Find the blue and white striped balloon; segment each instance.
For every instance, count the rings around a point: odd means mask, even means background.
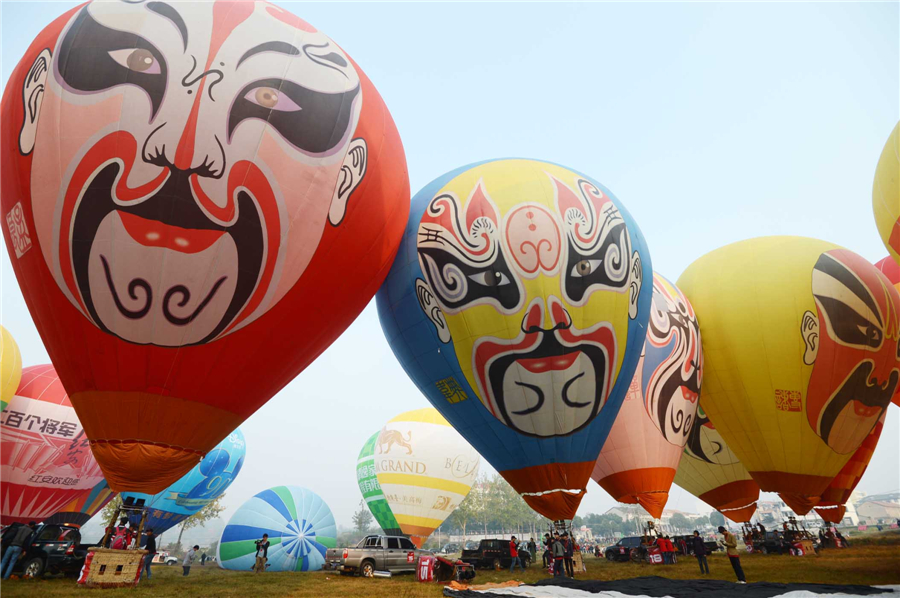
[[[321,569],[325,561],[326,549],[336,547],[336,525],[330,508],[317,494],[304,488],[293,486],[280,486],[262,491],[243,504],[230,519],[224,530],[218,546],[218,561],[223,568],[233,570],[249,570],[254,566],[256,554],[255,541],[261,539],[263,534],[268,534],[270,545],[268,552],[268,571],[312,571]]]

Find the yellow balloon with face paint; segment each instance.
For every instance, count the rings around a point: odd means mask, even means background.
[[[677,283],[695,308],[704,342],[705,371],[701,403],[711,422],[763,490],[778,493],[797,514],[807,513],[885,412],[900,381],[900,355],[898,351],[900,295],[881,272],[861,257],[832,243],[799,237],[765,237],[735,243],[709,253],[691,264]]]
[[[888,139],[884,147],[877,166],[873,187],[873,207],[875,218],[879,233],[892,258],[900,265],[900,122],[898,122]]]
[[[629,284],[641,284],[640,278],[629,276],[636,258],[623,223],[609,197],[568,169],[551,164],[520,160],[503,160],[484,164],[457,175],[439,192],[421,221],[418,248],[427,283],[441,299],[443,315],[464,376],[491,413],[512,429],[538,437],[566,435],[588,425],[602,407],[621,369],[630,317],[635,317],[637,292]],[[586,242],[595,250],[606,242],[606,252],[599,257],[566,249],[567,235],[559,223],[567,218],[583,218],[583,196],[595,202],[595,212],[608,219],[603,231]],[[469,275],[465,266],[496,252],[496,238],[507,248],[488,270]],[[586,234],[587,221],[565,222],[579,232]],[[539,330],[559,330],[559,336],[529,334]],[[427,230],[457,231],[429,238]],[[469,239],[461,232],[475,225],[475,232]],[[566,351],[563,345],[580,347],[580,351]],[[577,233],[571,237],[577,244],[581,238]]]

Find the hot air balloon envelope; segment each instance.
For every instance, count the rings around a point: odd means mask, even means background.
[[[692,263],[677,282],[695,308],[703,335],[707,377],[704,381],[703,406],[713,424],[764,491],[776,491],[797,514],[806,514],[885,412],[900,382],[900,316],[900,294],[874,266],[852,252],[826,242],[798,237],[768,237],[739,242],[714,251]]]
[[[702,408],[702,395],[696,418],[689,435],[674,480],[677,485],[699,498],[733,521],[739,522],[748,522],[756,511],[760,490],[758,485],[709,420]]]
[[[420,548],[430,535],[457,507],[468,494],[477,476],[480,459],[478,454],[449,424],[434,408],[428,408],[403,413],[388,421],[377,436],[374,453],[375,472],[387,503],[403,534],[408,536]]]
[[[876,168],[873,190],[873,208],[878,231],[893,260],[900,265],[900,122],[898,122],[886,142]]]
[[[687,439],[695,420],[702,379],[702,354],[698,322],[690,304],[681,292],[665,278],[654,273],[652,308],[645,345],[634,378],[593,470],[592,478],[620,503],[638,503],[655,518],[660,518]]]
[[[42,365],[24,368],[18,390],[0,417],[0,454],[0,470],[2,502],[2,525],[18,522],[39,521],[57,512],[65,505],[79,498],[103,481],[103,477],[78,418],[52,365]]]
[[[18,346],[12,336],[6,328],[0,325],[0,413],[4,410],[18,387],[21,379],[22,371],[22,364],[21,355]]]
[[[402,535],[403,533],[385,497],[377,477],[374,456],[375,446],[381,432],[376,432],[365,443],[359,454],[357,464],[357,482],[364,499],[368,507],[378,524],[387,535]]]
[[[259,493],[242,505],[231,518],[223,531],[218,547],[218,561],[224,569],[247,571],[255,564],[256,548],[255,541],[261,539],[263,534],[268,534],[268,571],[319,571],[324,563],[327,549],[335,547],[337,533],[334,519],[328,506],[318,495],[304,488],[293,486],[278,486]]]
[[[127,492],[122,494],[123,500],[130,498],[145,500],[148,516],[144,527],[152,529],[157,536],[193,515],[225,493],[241,470],[245,459],[246,445],[242,432],[238,428],[227,437],[205,456],[201,462],[174,484],[162,492],[154,495]]]
[[[62,15],[39,34],[11,75],[2,99],[0,202],[8,251],[26,302],[113,490],[156,494],[182,477],[212,448],[315,359],[361,313],[388,271],[408,217],[408,181],[404,154],[396,128],[380,96],[358,65],[333,41],[300,18],[267,2],[88,2]]]
[[[512,159],[485,162],[456,169],[428,184],[413,199],[409,224],[396,260],[377,297],[380,322],[393,351],[411,379],[448,421],[487,459],[536,511],[554,520],[574,517],[597,457],[632,378],[644,339],[652,285],[649,255],[638,227],[612,194],[590,178],[552,163]]]

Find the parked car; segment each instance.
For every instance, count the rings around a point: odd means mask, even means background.
[[[460,551],[460,545],[457,543],[448,543],[443,545],[438,552],[440,554],[450,554],[455,553]]]
[[[685,555],[684,554],[693,556],[693,545],[694,537],[691,533],[690,535],[681,535],[670,537],[675,546],[677,554]],[[704,540],[704,544],[708,554],[710,554],[721,549],[721,547],[716,541]],[[685,547],[687,548],[687,553],[683,552]]]
[[[477,549],[480,543],[481,542],[475,541],[466,541],[464,545],[463,546],[463,550],[473,550]]]
[[[419,556],[426,555],[433,555],[433,552],[417,548],[407,537],[397,536],[369,535],[362,539],[355,548],[336,548],[328,549],[326,553],[326,567],[337,570],[342,574],[359,574],[365,577],[373,577],[376,571],[388,571],[392,573],[407,572],[415,572]]]
[[[12,571],[27,577],[40,577],[47,573],[55,574],[76,575],[81,570],[89,547],[95,544],[82,544],[80,530],[76,526],[65,524],[39,524],[34,530],[31,540]],[[12,524],[2,531],[2,552],[5,553],[12,539],[22,524]]]
[[[513,561],[510,552],[510,540],[483,539],[475,549],[467,549],[462,551],[461,560],[472,565],[477,568],[492,568],[496,570],[508,569]],[[523,565],[527,568],[534,559],[523,543],[519,548],[518,553]]]
[[[642,537],[638,536],[626,537],[619,540],[615,545],[607,547],[604,552],[605,558],[609,561],[627,561],[632,560],[634,551],[641,551],[642,547]]]

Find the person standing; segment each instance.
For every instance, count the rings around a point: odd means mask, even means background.
[[[567,532],[563,532],[562,536],[565,548],[564,560],[566,575],[567,577],[574,578],[574,566],[573,562],[574,552],[574,541],[569,537]]]
[[[530,556],[531,562],[536,561],[536,544],[533,537],[530,538],[527,546]]]
[[[563,576],[565,549],[562,539],[557,531],[554,537],[552,548],[554,576],[559,577]]]
[[[267,555],[267,551],[270,545],[267,534],[263,534],[262,539],[255,541],[256,549],[256,559],[253,571],[257,573],[261,573],[266,571]]]
[[[521,561],[518,554],[518,550],[519,544],[517,540],[516,536],[512,536],[509,545],[509,549],[511,561],[509,572],[512,574],[517,563],[521,569],[524,573],[524,566]]]
[[[738,580],[738,584],[746,584],[746,579],[741,564],[739,554],[737,550],[737,541],[734,535],[728,531],[724,526],[718,526],[719,533],[723,534],[724,542],[726,549],[726,553],[730,561]]]
[[[549,533],[545,533],[542,544],[544,549],[542,557],[543,559],[543,568],[549,568],[550,564],[550,560],[552,557],[552,541],[551,537]]]
[[[148,553],[144,558],[144,565],[141,572],[141,580],[146,575],[148,582],[151,578],[151,564],[157,551],[155,535],[151,527],[146,530],[146,541],[144,548]]]
[[[30,543],[30,540],[36,526],[36,522],[32,521],[27,525],[23,525],[17,530],[0,563],[0,572],[2,572],[2,579],[7,580],[10,576],[23,551],[25,546]]]
[[[694,530],[693,535],[694,533],[692,548],[699,565],[701,574],[709,574],[709,568],[707,558],[707,549],[705,543],[698,530]]]
[[[194,545],[185,555],[183,561],[183,576],[188,576],[190,571],[191,565],[195,557],[196,553],[199,549],[199,545]]]

